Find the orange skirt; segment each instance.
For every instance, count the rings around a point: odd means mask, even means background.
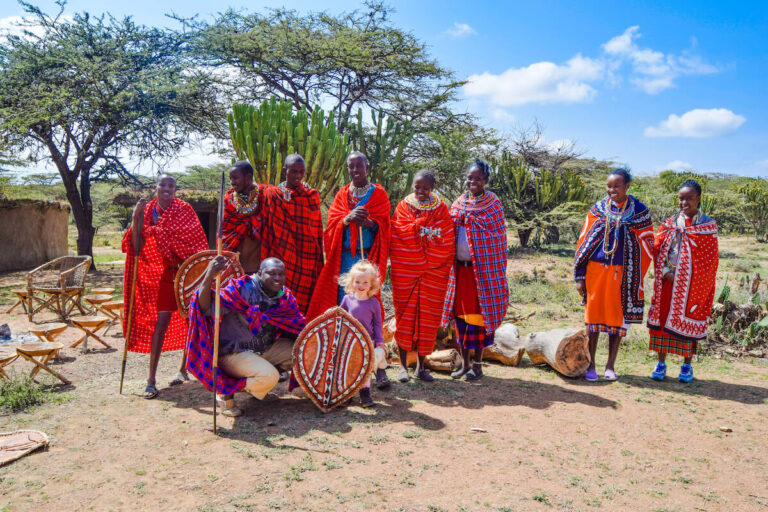
[[[586,289],[587,297],[585,311],[585,324],[602,325],[609,327],[620,327],[624,326],[623,310],[621,300],[621,286],[623,271],[623,265],[607,265],[589,260],[586,271]]]

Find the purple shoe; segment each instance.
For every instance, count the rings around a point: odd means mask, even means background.
[[[585,380],[589,382],[596,382],[598,381],[598,377],[597,373],[595,369],[589,369],[584,376]]]

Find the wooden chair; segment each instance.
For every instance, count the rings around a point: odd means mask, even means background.
[[[63,348],[63,343],[56,343],[38,342],[36,343],[29,343],[20,345],[16,349],[18,356],[34,364],[35,366],[30,373],[30,378],[34,379],[35,376],[41,369],[48,372],[56,377],[68,386],[71,382],[56,371],[50,368],[47,364],[54,356],[57,352]]]
[[[86,314],[80,302],[85,289],[85,280],[93,259],[89,256],[64,256],[47,263],[27,273],[27,288],[30,304],[29,321],[33,320],[34,315],[45,309],[52,311],[62,320],[66,320],[76,307],[81,314]]]

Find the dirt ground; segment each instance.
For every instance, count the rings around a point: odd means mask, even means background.
[[[670,378],[660,384],[648,378],[654,363],[645,350],[626,346],[618,357],[619,382],[594,384],[563,378],[553,371],[524,362],[519,367],[485,366],[486,377],[478,383],[458,382],[440,374],[434,383],[395,383],[389,392],[374,391],[377,407],[363,410],[358,403],[324,415],[307,400],[288,396],[284,383],[263,402],[239,393],[237,403],[246,413],[237,419],[219,417],[220,437],[213,436],[211,396],[195,381],[171,388],[167,386],[180,361],[180,352],[164,354],[159,371],[160,396],[154,400],[141,399],[149,358],[130,353],[123,396],[118,394],[122,340],[115,328],[104,338],[113,349],[64,349],[62,362],[52,366],[73,381],[71,386],[53,385],[58,400],[21,413],[0,415],[0,431],[35,428],[50,435],[50,447],[0,469],[0,510],[99,510],[244,511],[248,510],[499,511],[555,510],[748,511],[768,508],[768,450],[766,446],[768,387],[768,367],[760,361],[730,361],[705,357],[695,362],[696,380],[687,386],[676,382],[679,360],[670,357]],[[119,283],[122,267],[104,265],[88,279],[90,286]],[[8,304],[3,304],[0,323],[9,323],[14,334],[25,332],[29,324],[23,314],[5,314]],[[556,319],[539,318],[535,324],[521,326],[522,333],[574,319],[569,311]],[[563,257],[541,262],[540,268],[560,277]],[[0,276],[0,287],[23,282],[23,272]],[[521,257],[515,272],[532,272],[530,257]],[[17,373],[30,371],[32,365],[18,360],[10,367]],[[78,333],[72,327],[59,338],[66,342],[76,339]],[[598,369],[604,365],[606,349],[598,349]]]

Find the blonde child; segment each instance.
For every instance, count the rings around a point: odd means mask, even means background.
[[[381,285],[378,270],[375,265],[366,260],[361,260],[354,264],[348,273],[341,276],[338,281],[346,293],[339,306],[347,311],[365,327],[374,343],[375,348],[374,352],[377,383],[378,389],[386,389],[391,385],[384,370],[387,366],[386,352],[383,346],[382,325],[382,310],[381,305],[377,297]],[[369,378],[360,393],[361,405],[366,408],[375,405],[370,395],[370,380]]]

